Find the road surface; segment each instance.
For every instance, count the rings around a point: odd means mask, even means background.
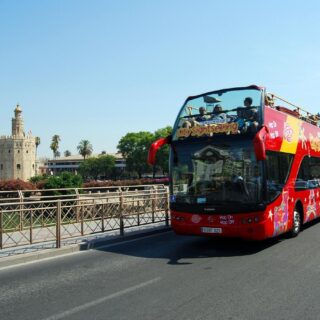
[[[147,237],[94,250],[86,251],[48,260],[0,270],[0,320],[12,319],[16,320],[99,319],[103,320],[120,319],[273,319],[320,319],[320,223],[310,225],[297,238],[289,239],[283,238],[256,243],[250,243],[237,240],[215,240],[206,238],[177,236],[172,231]]]

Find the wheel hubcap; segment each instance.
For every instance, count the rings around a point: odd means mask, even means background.
[[[300,217],[299,212],[295,211],[294,218],[294,230],[296,233],[299,232],[300,228]]]

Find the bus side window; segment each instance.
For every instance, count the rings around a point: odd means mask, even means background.
[[[304,190],[308,188],[308,181],[310,177],[309,162],[309,157],[304,157],[302,161],[300,166],[295,184],[295,189],[298,190]]]
[[[297,179],[295,184],[295,188],[297,191],[300,190],[319,188],[320,186],[320,158],[315,157],[311,157],[305,156],[303,159],[298,172]]]
[[[291,154],[283,153],[279,152],[267,151],[267,157],[266,161],[267,167],[267,199],[272,200],[280,194],[287,180],[291,166],[293,155]]]

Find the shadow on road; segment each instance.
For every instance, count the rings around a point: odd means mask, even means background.
[[[251,255],[257,253],[266,249],[272,246],[280,241],[279,239],[273,239],[265,241],[257,242],[250,242],[239,239],[222,239],[202,238],[198,239],[194,238],[192,242],[187,244],[178,246],[171,251],[168,256],[168,264],[190,264],[188,263],[179,262],[179,261],[186,258],[196,258],[219,257],[227,257],[240,256]]]
[[[96,248],[96,250],[120,254],[155,259],[168,259],[168,264],[175,265],[180,265],[191,264],[191,262],[183,262],[183,260],[193,258],[226,257],[252,255],[268,248],[282,241],[284,237],[280,237],[257,242],[251,242],[238,239],[221,239],[207,238],[192,236],[184,236],[176,235],[172,232],[169,232],[144,239],[142,238],[134,242],[120,243],[114,246],[109,246],[100,248]]]
[[[172,231],[145,238],[142,237],[131,242],[118,243],[113,245],[95,249],[97,250],[120,254],[153,259],[168,259],[168,264],[177,265],[192,264],[189,262],[182,262],[186,259],[214,257],[212,258],[253,255],[278,244],[283,241],[290,241],[288,234],[281,235],[275,238],[269,239],[262,241],[247,241],[239,239],[224,238],[210,238],[194,236],[186,236],[176,235]],[[303,229],[307,232],[308,228],[311,232],[313,226],[317,225],[320,221],[320,217],[303,225]],[[299,242],[299,237],[291,240]]]
[[[319,223],[320,222],[320,218],[319,217],[311,221],[304,224],[303,226],[303,230],[305,230]]]

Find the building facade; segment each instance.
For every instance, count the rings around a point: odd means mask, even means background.
[[[14,111],[14,118],[12,118],[12,136],[0,136],[0,179],[20,179],[25,181],[35,175],[36,171],[36,149],[35,138],[30,134],[26,135],[24,131],[24,122],[22,116],[22,110],[18,104]]]
[[[48,160],[46,170],[47,168],[47,173],[52,174],[58,174],[64,172],[78,173],[77,172],[79,168],[79,167],[84,160],[84,158],[80,155],[70,155],[72,156],[65,157],[61,157],[54,159]],[[124,170],[126,166],[125,160],[120,153],[111,153],[108,155],[111,155],[115,157],[115,167],[119,169]],[[96,155],[92,155],[89,157],[97,157],[101,155],[95,154]]]

